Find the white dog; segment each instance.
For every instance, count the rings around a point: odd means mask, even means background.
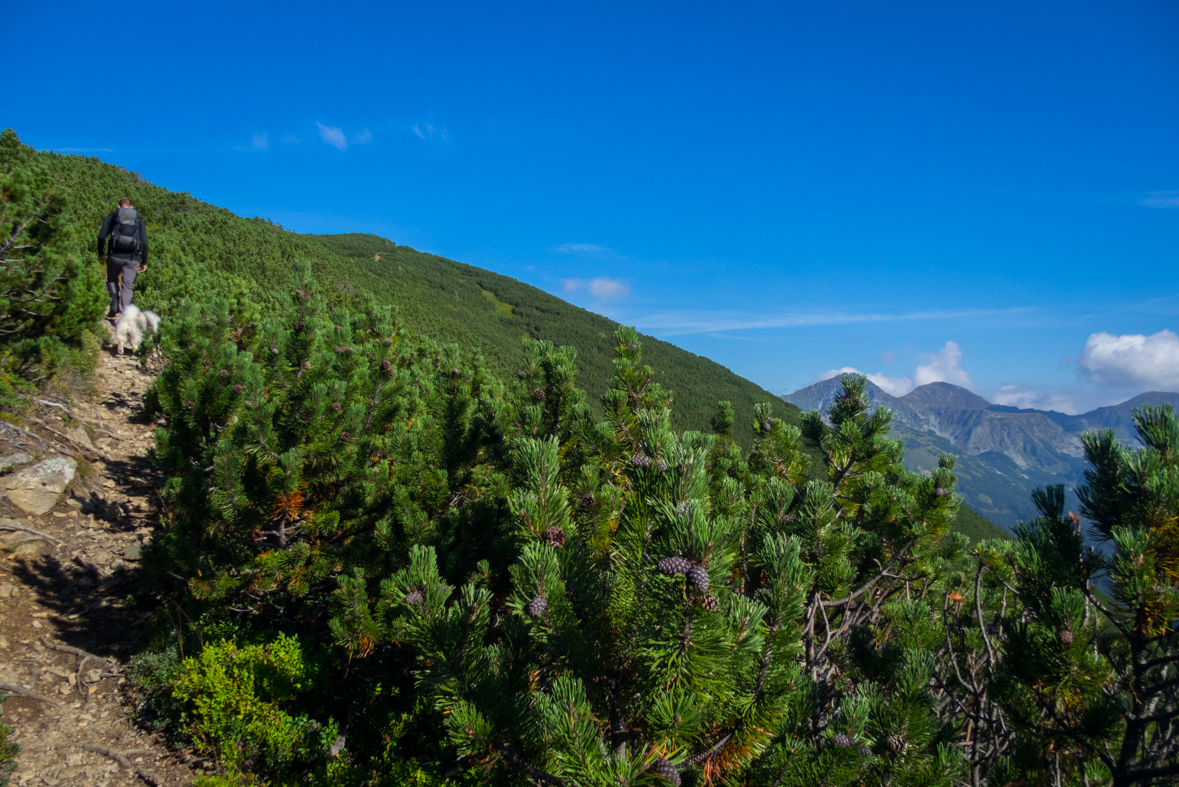
[[[143,334],[149,327],[153,330],[157,329],[160,322],[160,317],[152,311],[142,311],[134,305],[129,305],[119,317],[114,328],[114,340],[118,355],[122,356],[125,345],[134,352],[139,346],[143,338]]]

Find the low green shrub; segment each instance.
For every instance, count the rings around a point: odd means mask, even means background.
[[[10,778],[16,767],[16,757],[20,750],[20,746],[11,741],[12,729],[3,722],[3,706],[5,699],[0,696],[0,787],[8,787]]]
[[[225,776],[248,780],[252,773],[272,774],[280,778],[297,762],[326,756],[338,734],[338,725],[330,719],[322,725],[304,714],[292,715],[283,708],[311,689],[317,668],[307,660],[298,639],[281,634],[270,643],[241,645],[229,639],[207,645],[198,656],[184,660],[173,686],[173,698],[186,705],[183,729],[200,751],[214,753]]]

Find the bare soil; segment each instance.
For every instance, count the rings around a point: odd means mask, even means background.
[[[8,501],[0,498],[0,515],[53,538],[0,531],[7,544],[0,552],[0,684],[8,696],[3,719],[15,729],[15,741],[21,745],[13,785],[81,785],[101,787],[190,784],[203,764],[184,752],[170,749],[162,739],[137,726],[125,673],[129,659],[146,647],[147,608],[151,599],[142,583],[138,549],[151,537],[158,500],[155,491],[161,481],[147,460],[154,428],[142,418],[141,397],[151,380],[131,356],[117,358],[103,351],[95,393],[85,401],[70,403],[73,418],[54,418],[59,409],[43,407],[37,417],[55,429],[90,443],[94,450],[78,449],[79,473],[53,510],[39,518],[25,515]],[[31,449],[0,440],[0,456]]]

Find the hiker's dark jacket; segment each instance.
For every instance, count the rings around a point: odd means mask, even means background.
[[[110,258],[118,260],[125,260],[140,259],[143,265],[148,262],[148,244],[146,228],[142,217],[137,217],[140,251],[136,255],[125,252],[116,253],[112,251]],[[105,218],[100,230],[97,241],[97,250],[100,257],[106,258],[108,241],[117,223],[116,218],[116,213],[112,213]]]

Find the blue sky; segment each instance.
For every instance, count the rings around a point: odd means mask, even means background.
[[[40,32],[6,41],[9,61],[22,64],[0,116],[35,148],[82,152],[141,171],[153,182],[303,232],[363,231],[512,276],[715,360],[774,391],[791,391],[845,366],[871,373],[894,393],[937,378],[966,385],[996,401],[1077,412],[1153,389],[1179,388],[1179,3],[1122,2],[661,4],[485,3],[22,4],[5,10],[10,27]]]

